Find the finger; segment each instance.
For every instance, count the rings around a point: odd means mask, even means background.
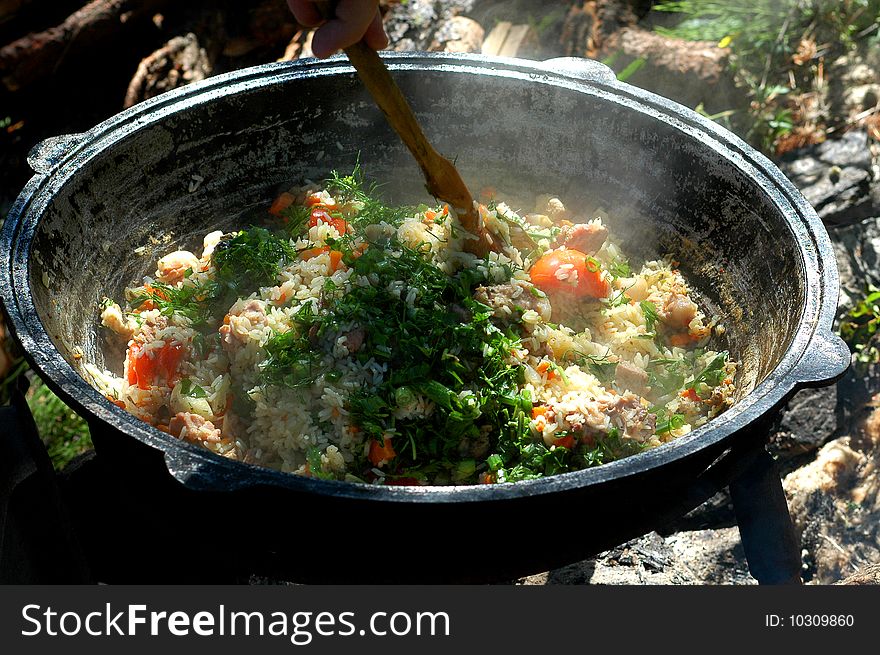
[[[377,11],[367,31],[364,36],[365,41],[369,47],[375,50],[381,50],[387,47],[389,43],[389,39],[384,29],[380,13]]]
[[[306,27],[318,27],[325,21],[311,0],[287,0],[288,5],[298,23]]]
[[[364,35],[371,23],[377,11],[376,3],[362,0],[341,0],[336,7],[336,18],[325,23],[315,34],[312,45],[313,53],[318,57],[326,57],[359,41]]]

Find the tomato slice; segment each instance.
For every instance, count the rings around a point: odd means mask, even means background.
[[[165,381],[168,386],[173,386],[177,380],[177,369],[184,353],[183,345],[177,344],[167,344],[161,348],[157,349],[152,357],[148,354],[142,352],[142,347],[134,343],[128,351],[128,370],[127,379],[129,384],[135,384],[141,389],[149,389],[151,385],[156,384],[160,373],[164,374]]]
[[[322,207],[317,206],[312,210],[309,222],[309,227],[314,227],[322,223],[330,225],[335,228],[340,235],[344,235],[348,229],[348,225],[346,221],[340,217],[334,217]]]
[[[596,260],[577,250],[565,249],[558,249],[546,253],[535,262],[529,272],[530,279],[535,286],[548,293],[558,293],[583,298],[604,298],[610,294],[610,286],[603,276],[601,264]]]

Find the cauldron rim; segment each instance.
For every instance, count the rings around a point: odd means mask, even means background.
[[[829,237],[816,213],[790,181],[765,157],[734,135],[691,110],[665,98],[618,81],[606,66],[586,60],[557,60],[558,64],[472,55],[437,53],[382,53],[392,71],[428,71],[509,77],[589,94],[636,109],[700,142],[746,173],[783,214],[803,264],[805,302],[795,334],[776,367],[737,404],[702,427],[659,448],[597,467],[535,480],[496,485],[429,487],[387,487],[312,479],[223,459],[195,446],[175,440],[110,403],[71,367],[54,345],[37,314],[29,286],[28,257],[39,220],[54,195],[81,166],[123,138],[188,107],[263,86],[324,75],[353,75],[353,70],[343,57],[268,64],[221,75],[156,97],[112,117],[83,134],[60,137],[37,146],[28,161],[37,172],[16,200],[0,235],[0,249],[10,255],[0,270],[0,290],[13,330],[23,346],[28,361],[55,392],[91,422],[105,425],[164,453],[169,472],[191,489],[224,491],[263,486],[282,487],[301,492],[385,502],[483,502],[547,494],[623,480],[657,471],[662,467],[720,445],[752,426],[800,387],[828,383],[842,375],[849,363],[849,351],[831,329],[836,308],[838,273]]]

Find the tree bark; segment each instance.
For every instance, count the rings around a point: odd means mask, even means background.
[[[0,77],[8,90],[14,91],[44,79],[51,75],[65,58],[81,51],[94,48],[126,26],[161,9],[170,0],[94,0],[72,14],[61,24],[38,33],[32,33],[0,48]]]
[[[849,585],[880,585],[880,563],[866,565],[854,574],[836,584]]]

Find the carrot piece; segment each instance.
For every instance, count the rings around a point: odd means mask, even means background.
[[[300,253],[300,258],[304,260],[308,260],[330,250],[329,246],[325,246],[305,250]]]
[[[548,406],[536,405],[538,406],[533,406],[532,411],[532,419],[536,419],[540,416],[545,416],[548,410]]]
[[[279,195],[275,200],[268,211],[271,214],[280,218],[282,212],[295,202],[295,196],[287,191]]]
[[[313,207],[318,206],[324,204],[321,196],[316,193],[313,193],[308,195],[305,201],[305,206],[309,207]]]
[[[564,447],[562,448],[572,449],[575,443],[575,439],[573,435],[570,434],[563,437],[559,438],[554,441],[554,445],[558,447]]]
[[[693,387],[692,387],[680,393],[680,397],[686,398],[694,402],[700,402],[701,400],[700,396],[698,395]]]
[[[330,272],[336,272],[340,268],[345,266],[342,263],[342,259],[343,253],[339,251],[333,251],[329,252],[330,260]]]
[[[116,399],[111,396],[107,395],[109,396],[105,396],[109,401],[118,407],[122,408],[120,409],[125,409],[126,405],[124,401]]]
[[[371,439],[370,444],[368,458],[374,466],[378,466],[383,462],[389,461],[395,457],[396,453],[393,448],[389,437],[384,437],[382,446],[375,439]]]
[[[156,289],[148,283],[143,286],[146,292],[150,295],[167,301],[168,299],[167,295],[163,290]]]
[[[684,347],[688,345],[695,340],[695,337],[687,333],[679,333],[673,335],[669,337],[669,345],[676,347]]]
[[[551,365],[548,360],[544,360],[540,362],[536,368],[536,371],[541,374],[543,374],[549,369]]]

